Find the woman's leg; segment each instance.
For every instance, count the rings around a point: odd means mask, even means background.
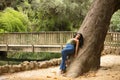
[[[62,60],[60,65],[60,69],[63,70],[67,69],[66,68],[66,66],[65,62],[67,58],[66,49],[64,49],[61,51],[62,55]]]
[[[74,53],[74,47],[70,45],[66,45],[68,46],[61,51],[62,55],[62,60],[60,65],[60,69],[63,70],[67,69],[66,68],[66,66],[65,62],[67,58],[67,56],[73,53]]]

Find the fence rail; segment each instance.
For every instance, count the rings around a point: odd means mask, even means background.
[[[65,31],[59,32],[55,31],[53,32],[46,32],[32,33],[0,33],[0,44],[9,44],[24,45],[32,45],[30,44],[37,45],[47,45],[45,44],[49,45],[60,44],[65,44],[66,40],[72,37],[74,36],[72,35],[76,32],[71,32]]]
[[[105,47],[114,48],[120,48],[120,33],[118,32],[111,32],[107,33],[104,43]]]
[[[56,31],[52,32],[47,32],[31,33],[0,33],[0,51],[20,51],[35,52],[61,52],[59,51],[63,48],[65,44],[68,39],[72,38],[75,33],[76,32],[66,31]],[[111,47],[109,48],[113,47],[115,48],[120,47],[120,33],[109,33],[111,32],[107,33],[107,35],[104,44],[105,42],[105,47]]]

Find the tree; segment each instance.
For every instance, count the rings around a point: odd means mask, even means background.
[[[31,9],[33,9],[28,11],[28,16],[32,24],[31,24],[34,31],[61,31],[65,30],[68,31],[76,29],[78,29],[78,25],[82,23],[81,22],[83,19],[87,11],[88,4],[90,4],[90,1],[88,0],[35,0],[31,1]]]
[[[79,24],[80,26],[88,10],[89,5],[90,7],[91,1],[92,0],[63,0],[67,7],[66,8],[66,14],[64,15],[68,16],[68,20],[72,23],[72,27],[76,29],[80,28],[79,27]]]
[[[39,28],[40,26],[39,32],[40,30],[45,31],[61,31],[66,30],[70,31],[71,30],[70,25],[70,21],[64,16],[65,14],[66,5],[64,4],[62,0],[41,0],[39,4],[39,11],[38,15],[39,19]]]
[[[87,11],[87,9],[89,6],[91,0],[1,0],[3,1],[0,5],[1,6],[2,6],[4,2],[5,4],[9,3],[11,5],[8,5],[16,10],[21,12],[27,15],[31,23],[29,26],[31,29],[32,30],[36,32],[43,31],[65,31],[63,30],[67,31],[76,30],[80,27],[79,26],[83,20]],[[4,9],[9,6],[7,5],[4,7],[0,7]]]
[[[40,14],[42,13],[41,18],[42,16],[41,22],[40,20],[39,26],[41,25],[40,29],[42,30],[46,30],[45,31],[47,30],[58,31],[64,31],[64,30],[68,31],[78,29],[78,25],[82,23],[81,22],[83,19],[87,11],[87,7],[89,6],[90,2],[89,0],[41,0],[41,2],[39,4],[39,9],[41,13]]]
[[[3,10],[8,7],[15,7],[16,6],[16,2],[18,2],[18,0],[0,0],[0,10]]]
[[[119,10],[116,12],[115,13],[112,17],[110,27],[110,31],[116,32],[120,32],[120,10]]]
[[[70,65],[67,72],[67,76],[73,77],[77,77],[81,74],[87,72],[91,70],[98,70],[100,67],[100,61],[101,51],[103,50],[104,46],[104,41],[109,27],[110,21],[111,18],[115,11],[116,12],[119,8],[120,10],[120,0],[119,1],[113,0],[94,0],[93,4],[92,4],[90,9],[85,18],[78,32],[82,33],[84,38],[84,43],[83,47],[79,49],[79,51],[78,55],[73,61]]]

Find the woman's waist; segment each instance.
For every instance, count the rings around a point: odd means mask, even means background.
[[[75,45],[70,43],[68,43],[67,42],[66,47],[68,46],[75,47]]]

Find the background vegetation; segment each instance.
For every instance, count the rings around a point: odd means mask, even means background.
[[[6,8],[0,15],[0,32],[27,32],[28,27],[27,29],[28,25],[28,20],[27,15],[26,17],[23,13],[13,10],[15,9],[10,8]]]
[[[59,53],[34,53],[30,52],[32,53],[24,52],[10,52],[7,54],[7,58],[4,58],[0,57],[0,65],[11,64],[18,64],[24,61],[40,61],[49,60],[55,58],[60,58],[61,56],[61,54]]]
[[[74,31],[78,30],[88,10],[90,5],[93,0],[10,0],[8,1],[4,0],[6,4],[4,7],[1,2],[0,6],[2,10],[0,13],[0,32],[31,32],[48,31]],[[109,32],[110,31],[115,31],[120,32],[120,15],[119,13],[120,11],[119,11],[114,14],[112,19],[111,20],[111,24]],[[12,8],[7,8],[10,7]]]
[[[120,32],[120,10],[119,10],[115,13],[114,12],[114,16],[113,14],[111,21],[110,30],[112,32]]]
[[[24,16],[26,16],[27,26],[25,24],[26,28],[26,29],[20,26],[16,28],[21,28],[17,30],[15,29],[14,31],[14,25],[17,25],[18,23],[14,22],[13,28],[12,31],[11,30],[9,31],[8,29],[8,32],[32,32],[47,31],[73,31],[78,29],[87,12],[87,10],[91,2],[89,1],[91,0],[13,0],[15,1],[9,0],[11,1],[11,5],[8,5],[14,9],[14,10],[16,10],[12,12],[14,13],[16,11],[22,14],[24,14]],[[6,8],[1,12],[1,16],[5,14],[4,11],[5,9],[6,13],[8,10],[6,5]],[[20,25],[24,25],[22,23],[19,22],[19,26]],[[0,23],[3,24],[5,24],[1,21]],[[11,21],[10,24],[12,24]],[[6,22],[7,24],[7,19]],[[19,13],[18,15],[20,15]],[[10,18],[9,16],[8,18]],[[2,29],[2,26],[1,27]]]

